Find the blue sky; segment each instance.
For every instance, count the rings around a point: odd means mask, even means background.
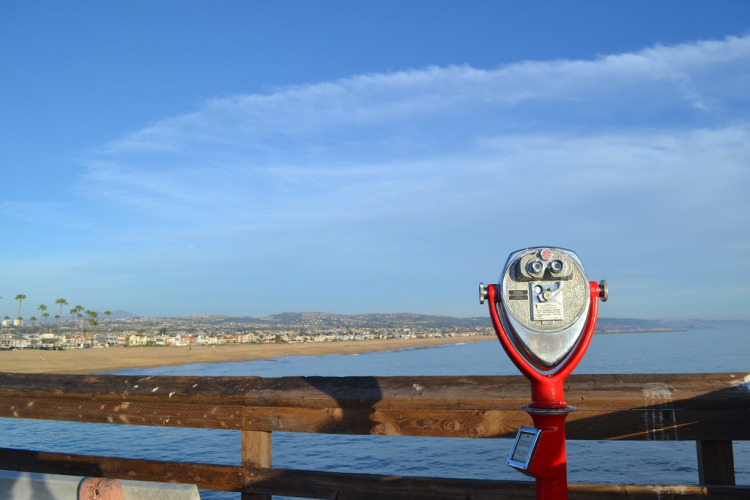
[[[604,317],[750,319],[750,264],[750,66],[750,3],[681,1],[656,2],[484,2],[480,1],[276,2],[75,2],[7,1],[0,4],[0,134],[2,249],[0,264],[0,315],[16,316],[16,294],[26,294],[21,315],[27,318],[59,297],[93,310],[123,310],[146,316],[214,314],[263,316],[288,311],[322,311],[339,313],[404,312],[466,316],[486,315],[477,298],[477,283],[496,282],[509,253],[520,248],[543,244],[577,250],[591,280],[607,279],[612,293],[600,312]]]

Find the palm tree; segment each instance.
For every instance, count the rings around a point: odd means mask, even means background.
[[[18,314],[16,315],[20,316],[20,312],[22,301],[26,299],[27,297],[23,294],[18,294],[15,298],[15,300],[18,300],[19,302]]]
[[[47,306],[43,304],[40,304],[38,307],[38,311],[39,309],[41,313],[40,316],[42,317],[49,316],[49,314],[47,312],[46,314]],[[41,335],[42,327],[42,322],[40,317],[40,333]]]
[[[80,327],[84,330],[84,334],[87,330],[86,331],[84,321],[83,319],[83,315],[81,312],[77,312],[75,316],[79,319]]]
[[[28,319],[30,320],[31,330],[32,334],[33,334],[33,330],[34,322],[38,319],[34,316],[32,316]]]
[[[72,319],[73,318],[75,318],[82,319],[83,315],[81,313],[84,309],[82,305],[77,305],[72,309],[70,311]],[[83,323],[81,320],[81,327],[83,327]]]
[[[27,297],[23,294],[18,294],[14,299],[19,301],[19,304],[17,316],[19,318],[21,318],[20,313],[22,301],[26,299]]]
[[[96,326],[99,324],[97,320],[93,317],[90,319],[89,320],[90,325],[91,323],[92,329],[92,335],[96,336],[95,332]]]
[[[67,300],[63,298],[59,298],[55,300],[55,303],[59,305],[60,309],[60,310],[59,314],[62,315],[62,310],[63,306],[68,305]]]
[[[107,324],[109,324],[109,319],[112,313],[111,311],[107,310],[103,312],[107,319]],[[108,326],[108,331],[112,331],[111,330]]]
[[[86,310],[86,315],[88,315],[90,319],[89,318],[89,322],[92,328],[92,335],[94,336],[94,340],[96,340],[95,334],[96,336],[95,330],[98,323],[96,319],[98,317],[98,313],[94,311],[90,310]]]
[[[59,298],[55,300],[55,303],[59,305],[59,314],[55,316],[57,327],[58,333],[59,335],[59,319],[61,319],[63,306],[68,304],[65,298]]]

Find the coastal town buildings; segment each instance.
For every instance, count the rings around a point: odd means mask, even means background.
[[[293,319],[274,320],[204,315],[175,318],[121,318],[104,320],[95,330],[86,328],[84,323],[74,320],[60,321],[46,324],[2,325],[0,332],[0,349],[76,349],[118,347],[181,347],[197,345],[328,342],[470,336],[493,334],[490,327],[477,325],[470,318],[465,325],[455,324],[455,319],[451,318],[450,324],[441,325],[439,319],[425,320],[423,316],[418,317],[427,324],[414,324],[416,315],[405,315],[399,322],[399,315],[378,315],[389,317],[383,321],[336,315],[310,313]]]

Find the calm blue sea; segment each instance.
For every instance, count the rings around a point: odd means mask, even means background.
[[[530,479],[504,465],[512,442],[505,440],[368,436],[346,436],[273,433],[273,467],[423,476],[526,480]],[[248,362],[188,365],[116,372],[125,374],[215,376],[258,376],[267,377],[298,376],[513,375],[518,373],[495,340],[484,342],[355,355],[299,356]],[[239,464],[240,432],[70,423],[6,419],[0,419],[0,446],[128,457],[230,464]],[[595,335],[586,356],[574,373],[665,373],[750,372],[750,331],[718,329],[681,332]],[[678,484],[696,484],[698,479],[695,444],[690,442],[614,442],[568,441],[568,479],[572,482]],[[750,484],[750,447],[747,442],[735,442],[735,459],[738,484]],[[239,499],[239,494],[201,491],[203,499]]]

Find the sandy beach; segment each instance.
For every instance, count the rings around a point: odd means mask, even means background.
[[[22,373],[57,373],[84,374],[106,372],[130,368],[146,368],[201,363],[213,363],[246,361],[286,356],[315,356],[331,354],[351,354],[480,341],[495,340],[493,336],[424,339],[359,341],[294,344],[252,344],[180,347],[115,347],[91,349],[76,349],[60,351],[26,350],[0,351],[0,371]]]

